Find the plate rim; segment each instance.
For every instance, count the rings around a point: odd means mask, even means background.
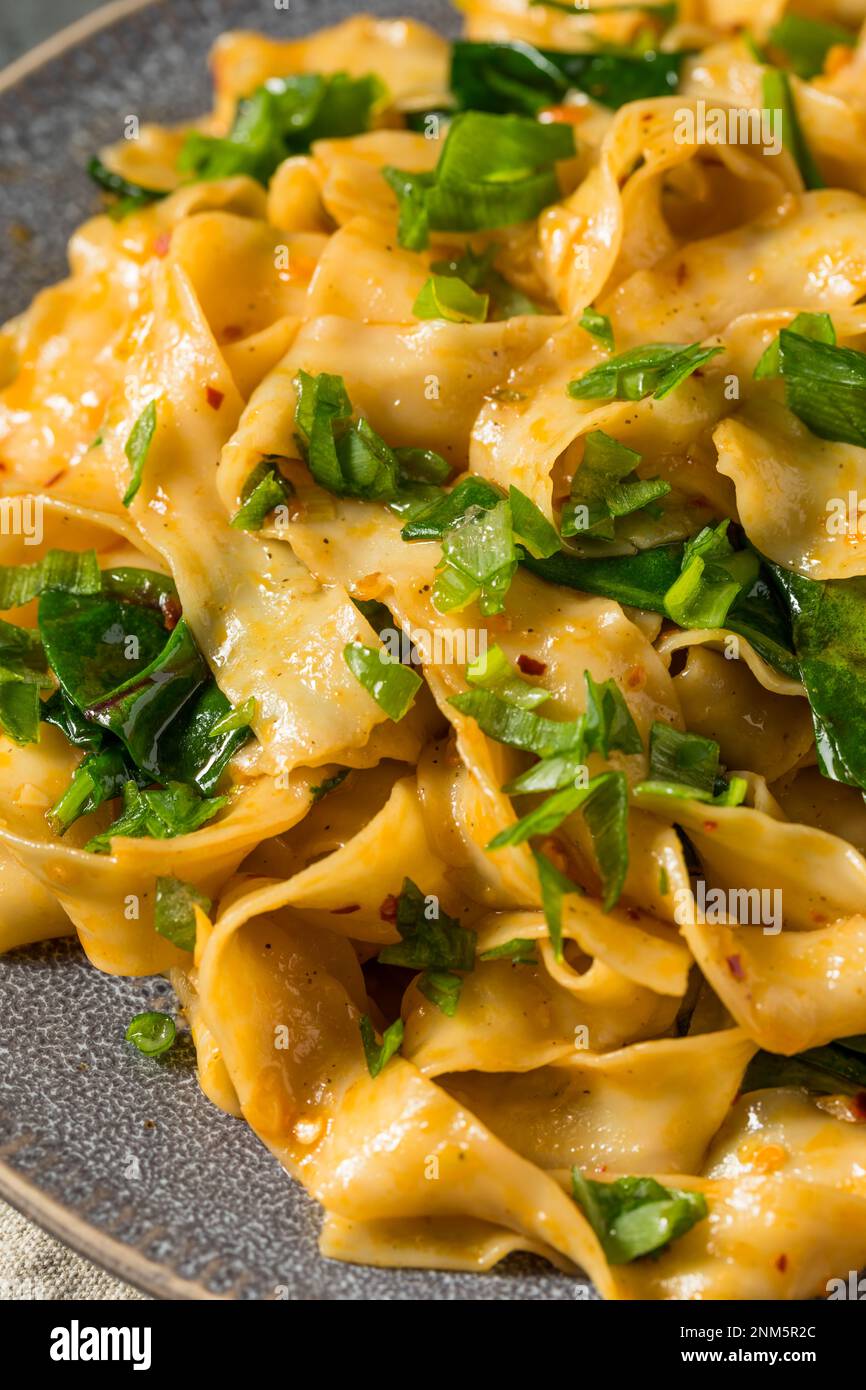
[[[164,1265],[150,1259],[133,1247],[101,1230],[19,1172],[8,1159],[7,1150],[0,1154],[0,1195],[12,1208],[83,1257],[90,1260],[111,1275],[156,1298],[179,1300],[231,1301],[231,1296],[214,1294],[196,1281],[183,1279]],[[0,70],[0,95],[5,95],[19,83],[70,49],[135,13],[155,6],[160,0],[110,0],[47,38]],[[24,1145],[18,1140],[14,1146],[16,1150]]]
[[[215,1294],[195,1281],[184,1279],[159,1262],[151,1260],[134,1247],[105,1232],[50,1195],[12,1166],[4,1156],[0,1154],[0,1196],[16,1211],[78,1254],[139,1291],[161,1300],[232,1301],[232,1296]],[[16,1150],[26,1146],[19,1140],[13,1145]]]
[[[62,54],[68,49],[140,10],[156,5],[160,0],[110,0],[90,13],[82,16],[40,42],[0,70],[0,95],[4,95],[19,82]]]

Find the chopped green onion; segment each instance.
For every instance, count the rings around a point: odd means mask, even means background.
[[[866,353],[847,348],[793,331],[793,327],[780,332],[778,340],[778,367],[784,384],[786,405],[819,438],[866,447]]]
[[[573,812],[581,809],[592,839],[602,879],[604,910],[609,911],[619,898],[627,872],[629,859],[628,838],[628,785],[622,772],[605,772],[594,778],[585,786],[567,787],[557,791],[513,825],[498,833],[487,846],[488,851],[524,843],[533,836],[552,834]]]
[[[722,806],[741,805],[747,790],[745,779],[735,777],[726,782],[722,775],[719,762],[720,747],[716,741],[702,736],[682,732],[661,721],[654,721],[650,735],[649,778],[635,788],[635,796],[663,796],[697,800]]]
[[[432,262],[431,269],[434,274],[458,277],[475,290],[487,296],[489,300],[488,318],[501,320],[520,315],[536,315],[539,311],[535,303],[509,282],[494,267],[493,263],[500,247],[493,243],[480,253],[475,253],[470,246],[458,260]]]
[[[594,430],[585,437],[583,461],[572,478],[570,499],[562,511],[562,535],[569,536],[588,533],[603,539],[614,540],[616,519],[642,509],[671,491],[670,484],[660,479],[642,479],[637,477],[635,470],[642,457],[601,430]]]
[[[559,753],[572,752],[583,746],[584,723],[582,719],[574,721],[555,721],[536,714],[529,709],[519,707],[490,690],[477,689],[452,697],[449,702],[462,713],[474,718],[485,734],[507,745],[546,757]]]
[[[451,972],[438,970],[428,970],[419,976],[416,983],[418,990],[436,1006],[446,1017],[452,1017],[456,1014],[463,985],[462,977]]]
[[[435,171],[418,173],[385,166],[381,172],[397,196],[400,212],[398,235],[401,246],[422,251],[428,244],[430,230],[470,231],[505,226],[529,220],[561,196],[554,163],[571,157],[575,150],[573,130],[562,124],[543,125],[534,120],[514,115],[495,115],[478,111],[465,111],[453,118]]]
[[[428,899],[411,879],[406,878],[397,901],[396,927],[401,939],[400,943],[386,946],[379,952],[378,959],[381,964],[401,966],[418,970],[452,970],[471,971],[474,967],[477,935],[474,931],[462,927],[459,921],[446,913]]]
[[[524,710],[536,708],[550,698],[550,692],[539,686],[533,686],[516,675],[510,662],[500,646],[495,645],[487,648],[485,652],[466,668],[466,678],[470,685],[495,692],[500,698]]]
[[[817,313],[802,312],[797,314],[788,327],[788,331],[804,337],[832,345],[836,345],[836,334],[832,319],[827,312]],[[780,376],[781,371],[780,338],[778,334],[764,352],[756,365],[753,373],[754,379],[761,379]]]
[[[591,369],[580,378],[568,383],[567,392],[574,399],[613,399],[637,401],[651,394],[657,401],[668,395],[690,375],[725,349],[721,346],[703,347],[697,343],[691,345],[665,344],[649,344],[628,350]]]
[[[811,79],[823,71],[828,51],[833,46],[841,45],[854,48],[857,42],[856,35],[837,25],[791,13],[787,13],[771,27],[768,37],[771,44],[784,53],[795,73],[805,80]]]
[[[165,198],[170,190],[150,188],[131,181],[111,170],[97,156],[88,161],[87,172],[90,178],[103,190],[117,196],[119,201],[108,209],[109,215],[113,220],[117,220],[154,202]]]
[[[362,1041],[368,1071],[372,1079],[378,1077],[390,1060],[401,1049],[404,1033],[404,1025],[402,1019],[398,1019],[383,1032],[381,1044],[377,1043],[374,1027],[368,1015],[361,1015],[359,1022]]]
[[[442,537],[442,557],[433,586],[433,603],[440,613],[460,610],[476,599],[482,615],[489,616],[503,611],[505,596],[518,565],[518,557],[514,542],[510,504],[504,499],[489,510],[481,508],[468,512],[451,524]]]
[[[541,852],[533,851],[537,869],[542,900],[542,905],[549,936],[557,962],[563,962],[562,917],[562,899],[567,894],[583,894],[583,888],[568,878]]]
[[[38,741],[42,707],[39,691],[53,686],[43,647],[36,633],[0,620],[0,729],[20,747]]]
[[[156,893],[154,915],[154,924],[156,931],[181,950],[193,952],[196,941],[196,928],[195,907],[199,908],[206,914],[210,912],[211,900],[190,883],[168,876],[158,876],[156,882]]]
[[[425,509],[415,514],[402,528],[401,537],[405,541],[441,539],[447,529],[476,508],[490,510],[503,500],[503,495],[498,488],[479,477],[473,475],[465,478],[452,489]]]
[[[176,1026],[174,1021],[169,1015],[154,1011],[147,1011],[138,1014],[131,1020],[126,1031],[125,1040],[134,1044],[139,1051],[148,1056],[158,1056],[168,1051],[174,1043],[176,1036]]]
[[[857,575],[845,580],[813,580],[773,564],[769,569],[790,619],[798,676],[805,687],[811,708],[818,764],[823,776],[866,790],[866,683],[863,678],[863,653],[866,648],[866,577]]]
[[[643,745],[640,734],[621,691],[612,677],[598,684],[587,669],[584,673],[587,696],[585,731],[586,745],[589,750],[597,751],[607,758],[611,750],[618,750],[628,754],[634,754],[643,752]]]
[[[588,333],[598,339],[609,351],[613,352],[615,344],[612,326],[609,318],[589,305],[584,311],[579,321],[579,325]]]
[[[712,795],[719,775],[719,745],[715,740],[690,733],[682,732],[661,721],[655,721],[651,727],[649,755],[649,777],[658,781],[685,784]]]
[[[434,274],[425,283],[415,300],[412,312],[418,319],[441,319],[458,323],[484,323],[487,317],[490,298],[485,294],[478,293],[460,277]]]
[[[514,938],[479,954],[478,960],[489,961],[502,959],[509,960],[516,964],[526,964],[535,965],[539,963],[535,951],[536,943],[534,939],[526,938]]]
[[[536,48],[522,40],[511,42],[484,42],[458,41],[453,45],[450,84],[461,108],[497,112],[518,112],[534,116],[544,107],[561,104],[571,90],[579,90],[610,109],[617,109],[628,102],[672,95],[678,88],[683,61],[688,55],[686,51],[660,52],[653,44],[648,52],[606,44],[604,51],[571,51]]]
[[[49,549],[40,561],[30,565],[0,567],[0,610],[5,611],[25,604],[48,590],[56,590],[76,594],[98,593],[101,587],[102,579],[95,551],[73,552]]]
[[[229,732],[249,727],[256,715],[257,709],[257,701],[255,697],[250,697],[240,705],[231,709],[214,723],[208,731],[208,737],[215,738]]]
[[[266,456],[251,472],[245,481],[241,494],[241,506],[232,518],[230,524],[233,528],[248,531],[260,531],[266,518],[277,506],[285,503],[294,491],[292,484],[279,473],[277,456]]]
[[[0,728],[17,746],[24,746],[38,741],[39,735],[40,709],[39,683],[16,673],[0,669]]]
[[[534,558],[546,558],[560,550],[560,541],[555,528],[531,499],[512,484],[509,488],[509,502],[511,509],[513,537]]]
[[[531,837],[550,834],[555,830],[587,800],[596,778],[585,786],[566,787],[555,792],[542,803],[512,825],[499,832],[485,847],[490,851],[523,843]]]
[[[411,706],[422,683],[421,677],[409,668],[391,660],[383,649],[366,646],[357,641],[347,644],[344,650],[344,659],[355,677],[390,718],[396,722],[403,718]]]
[[[684,1234],[709,1213],[706,1199],[702,1193],[683,1189],[667,1188],[651,1177],[621,1177],[610,1183],[590,1180],[576,1166],[572,1170],[572,1190],[574,1199],[580,1207],[597,1237],[610,1264],[623,1264],[661,1250]]]
[[[247,175],[266,185],[281,162],[291,155],[306,153],[315,140],[358,135],[369,128],[373,108],[385,99],[385,87],[373,73],[355,78],[343,72],[329,74],[301,73],[271,78],[238,104],[231,130],[226,137],[213,137],[193,131],[187,136],[177,163],[180,170],[206,180]]]
[[[542,758],[525,772],[504,786],[503,790],[510,795],[523,795],[581,785],[588,785],[589,776],[586,761],[586,746],[582,743],[571,753],[555,755]],[[585,716],[581,716],[583,727],[585,732]]]
[[[123,448],[132,468],[131,480],[122,500],[123,507],[129,507],[141,485],[144,467],[151,445],[157,422],[156,402],[152,399],[138,417]]]
[[[392,504],[416,503],[429,497],[430,485],[443,482],[450,472],[448,464],[432,451],[414,448],[394,450],[377,434],[366,419],[353,420],[353,410],[342,376],[325,373],[313,375],[301,370],[293,381],[297,391],[295,419],[298,430],[296,440],[315,481],[332,494]]]
[[[724,626],[730,608],[739,595],[753,585],[759,574],[760,562],[752,550],[735,551],[727,537],[728,519],[715,526],[706,527],[684,547],[680,575],[664,594],[664,611],[682,628],[718,628]]]
[[[590,784],[590,793],[582,807],[582,813],[591,837],[601,877],[603,908],[606,913],[614,907],[620,896],[626,879],[629,861],[628,826],[628,785],[623,772],[603,773]]]
[[[770,113],[771,124],[774,138],[778,127],[783,147],[789,151],[801,175],[806,190],[824,188],[825,184],[807,143],[800,124],[788,75],[773,67],[767,67],[762,76],[762,107]]]

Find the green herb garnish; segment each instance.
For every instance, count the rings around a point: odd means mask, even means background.
[[[344,658],[352,673],[368,693],[393,721],[397,722],[408,712],[422,683],[421,677],[408,667],[391,660],[385,650],[364,645],[357,641],[347,644],[344,650]]]
[[[805,17],[794,13],[787,13],[771,27],[768,37],[773,47],[782,51],[797,76],[807,80],[822,73],[829,48],[839,45],[855,48],[857,40],[855,35],[838,25]]]
[[[479,954],[478,959],[482,961],[488,961],[504,959],[510,961],[514,964],[521,964],[538,965],[538,958],[535,954],[536,940],[529,938],[512,938],[512,939]]]
[[[193,832],[215,816],[227,802],[227,796],[204,798],[192,787],[181,783],[168,783],[164,788],[142,790],[131,780],[123,788],[123,812],[107,830],[92,838],[84,848],[94,853],[109,853],[111,840],[114,836],[137,838],[147,836],[160,839],[171,838]]]
[[[261,530],[267,516],[278,506],[284,504],[294,491],[292,485],[279,471],[279,458],[267,455],[251,472],[244,483],[241,494],[241,506],[232,518],[230,524],[233,528],[248,531]]]
[[[149,188],[129,180],[111,170],[97,157],[93,157],[87,164],[87,174],[101,189],[116,196],[118,201],[109,207],[108,214],[114,220],[119,220],[127,215],[166,197],[171,190]]]
[[[638,401],[651,394],[657,401],[667,396],[690,375],[724,350],[722,346],[704,347],[697,343],[689,345],[667,344],[649,344],[628,350],[591,369],[580,378],[568,383],[567,392],[574,399],[612,399]]]
[[[599,340],[609,351],[614,352],[614,338],[612,326],[609,318],[589,305],[584,311],[579,321],[580,326],[588,333]]]
[[[563,536],[590,535],[606,540],[614,540],[616,519],[647,507],[671,491],[670,484],[658,478],[640,479],[635,471],[642,457],[601,430],[594,430],[585,437],[583,459],[572,480],[570,499],[563,508],[561,529]]]
[[[806,189],[818,189],[826,186],[807,143],[800,124],[788,74],[769,66],[762,76],[762,108],[770,112],[773,134],[779,133],[783,147],[790,152],[799,171]]]
[[[368,1070],[371,1078],[376,1079],[391,1059],[401,1049],[404,1033],[404,1025],[402,1019],[398,1019],[383,1032],[381,1044],[377,1043],[374,1027],[368,1015],[362,1015],[359,1022],[363,1047]]]
[[[156,931],[181,950],[192,952],[195,948],[196,932],[195,906],[207,914],[211,910],[211,900],[191,884],[173,877],[161,876],[156,879],[156,892],[154,916],[154,924]]]
[[[144,467],[150,448],[157,422],[156,402],[152,400],[144,409],[135,422],[124,447],[124,451],[130,463],[132,470],[131,480],[122,500],[124,507],[129,507],[141,485]]]
[[[266,185],[280,163],[291,155],[306,153],[315,140],[353,136],[368,130],[374,107],[384,101],[385,89],[379,78],[371,74],[355,78],[341,72],[327,75],[304,73],[272,78],[238,103],[231,131],[223,138],[192,132],[187,136],[178,161],[179,169],[199,179],[217,179],[246,174]]]
[[[398,198],[400,213],[398,235],[401,246],[422,251],[428,244],[430,230],[469,231],[506,226],[531,219],[561,196],[554,165],[574,155],[574,136],[570,127],[560,124],[543,125],[531,119],[513,115],[496,115],[474,110],[460,113],[452,120],[435,171],[418,173],[387,166],[381,171]]]
[[[645,1255],[659,1251],[684,1234],[709,1213],[704,1195],[696,1191],[668,1188],[649,1177],[621,1177],[610,1183],[597,1182],[586,1178],[576,1166],[572,1171],[572,1193],[600,1242],[610,1264],[624,1264]]]
[[[125,1039],[136,1046],[139,1051],[148,1056],[157,1056],[166,1052],[173,1046],[176,1036],[176,1026],[172,1017],[160,1012],[148,1011],[137,1014],[131,1021],[125,1033]]]
[[[776,355],[770,359],[770,368],[775,364],[784,384],[786,405],[819,438],[866,447],[866,353],[835,345],[822,322],[820,339],[817,326],[812,325],[810,337],[795,328],[796,320],[790,329],[782,329],[778,336]],[[776,344],[771,345],[758,364],[757,373]],[[809,316],[822,320],[825,316]],[[769,374],[765,367],[761,375]]]
[[[425,283],[415,300],[412,311],[418,319],[442,319],[457,323],[484,323],[487,317],[490,298],[485,294],[479,293],[458,276],[434,274]]]
[[[671,95],[678,89],[682,65],[687,52],[641,52],[612,46],[602,51],[571,51],[538,49],[526,42],[481,42],[459,41],[453,45],[450,86],[461,108],[501,113],[516,112],[534,116],[543,108],[561,104],[571,90],[581,91],[612,110],[633,101]]]

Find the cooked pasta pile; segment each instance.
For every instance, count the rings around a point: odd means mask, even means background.
[[[248,1125],[324,1208],[323,1255],[363,1263],[485,1270],[518,1249],[587,1275],[605,1298],[808,1298],[866,1261],[866,495],[866,86],[857,0],[786,10],[783,0],[681,0],[678,6],[465,0],[466,37],[453,45],[416,21],[356,18],[300,40],[227,33],[214,51],[215,112],[184,130],[143,125],[90,163],[105,204],[70,240],[70,278],[45,292],[0,335],[0,660],[2,948],[75,933],[97,969],[125,976],[169,973],[196,1046],[206,1096]],[[174,1041],[171,1015],[132,1019],[127,1040],[157,1056]]]

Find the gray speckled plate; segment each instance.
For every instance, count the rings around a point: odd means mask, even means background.
[[[113,1272],[156,1296],[323,1299],[574,1299],[587,1291],[537,1260],[514,1256],[491,1275],[480,1276],[369,1269],[322,1260],[317,1249],[318,1213],[306,1194],[284,1174],[244,1124],[215,1111],[198,1090],[189,1039],[164,1060],[145,1059],[122,1041],[128,1018],[171,991],[163,980],[130,981],[99,975],[69,941],[0,957],[0,1193],[32,1218]],[[180,120],[207,108],[211,96],[205,56],[216,35],[228,27],[256,28],[276,35],[296,35],[338,20],[359,7],[336,0],[292,0],[287,12],[268,0],[122,0],[21,60],[0,79],[0,318],[20,311],[38,289],[64,275],[66,237],[97,205],[82,166],[97,147],[118,137],[123,116],[133,111],[146,120]],[[414,12],[445,32],[455,32],[457,17],[444,0],[365,0],[364,11],[385,15]]]

